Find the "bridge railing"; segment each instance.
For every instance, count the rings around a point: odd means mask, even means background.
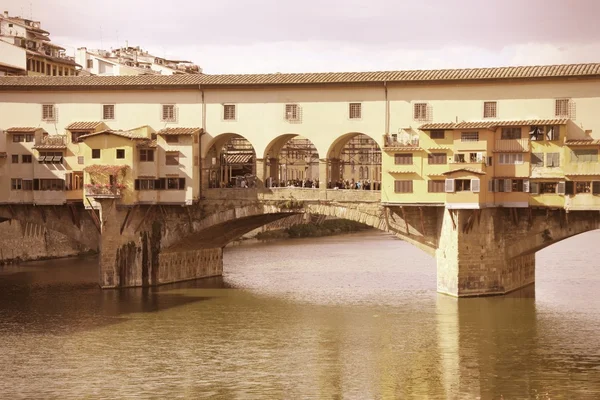
[[[254,189],[230,188],[218,188],[205,190],[202,194],[203,198],[210,200],[272,200],[293,199],[303,201],[329,201],[352,202],[379,202],[381,199],[381,192],[373,190],[358,190],[330,189],[324,190],[309,188],[294,188],[282,187],[284,188]]]

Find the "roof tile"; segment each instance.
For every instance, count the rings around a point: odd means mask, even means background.
[[[404,83],[409,82],[479,80],[502,79],[562,78],[575,76],[582,77],[600,77],[600,63],[590,64],[503,67],[463,69],[396,71],[353,72],[297,73],[218,75],[196,74],[122,76],[79,76],[25,77],[3,77],[0,81],[0,90],[13,90],[17,88],[90,87],[98,87],[181,86],[193,88],[199,85],[215,86],[222,85],[281,85],[343,83],[370,83],[393,82]]]
[[[12,127],[5,130],[8,133],[32,133],[42,128],[32,127]]]
[[[93,130],[95,129],[100,125],[104,123],[100,121],[88,122],[84,122],[78,121],[80,122],[74,122],[67,126],[66,129],[69,130]]]
[[[162,135],[192,135],[200,132],[200,128],[190,128],[178,127],[176,128],[164,128],[157,132],[157,134]]]

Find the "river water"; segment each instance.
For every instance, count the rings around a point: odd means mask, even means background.
[[[410,245],[385,234],[370,231],[346,236],[244,244],[225,248],[224,277],[145,290],[101,291],[96,285],[96,259],[60,260],[0,267],[0,398],[63,399],[101,398],[322,399],[600,399],[600,245],[600,232],[591,232],[557,244],[537,254],[536,286],[507,297],[458,299],[436,294],[435,260]]]

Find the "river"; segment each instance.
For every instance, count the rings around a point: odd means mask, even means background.
[[[408,244],[383,233],[370,231],[342,236],[235,245],[225,249],[223,277],[165,286],[158,289],[100,290],[97,286],[96,259],[67,259],[0,267],[0,399],[94,399],[98,398],[325,399],[600,399],[600,302],[597,291],[600,286],[600,232],[594,231],[559,243],[537,254],[536,286],[509,296],[459,300],[436,293],[435,259]]]

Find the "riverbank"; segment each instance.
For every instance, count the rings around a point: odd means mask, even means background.
[[[326,220],[319,224],[311,223],[291,226],[290,228],[259,232],[254,239],[263,240],[269,240],[295,238],[319,237],[364,231],[372,228],[366,225],[353,221],[338,219]]]

